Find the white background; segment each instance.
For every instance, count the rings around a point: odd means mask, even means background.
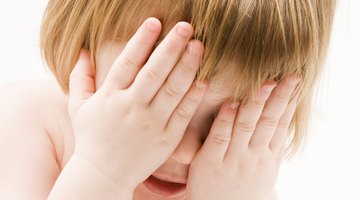
[[[360,0],[339,0],[330,50],[325,69],[318,92],[318,97],[316,101],[311,129],[307,145],[303,153],[290,162],[285,163],[282,168],[278,179],[277,188],[280,198],[284,200],[360,200],[360,155],[360,116],[360,56],[359,52],[360,44]],[[41,60],[39,49],[39,30],[42,17],[47,1],[43,0],[30,1],[26,0],[14,0],[10,1],[0,0],[0,86],[12,82],[20,80],[39,79],[52,77]]]

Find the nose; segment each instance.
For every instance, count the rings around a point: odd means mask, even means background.
[[[171,158],[180,163],[185,164],[190,164],[198,151],[201,148],[202,144],[200,134],[195,131],[186,131],[181,141],[171,156]]]

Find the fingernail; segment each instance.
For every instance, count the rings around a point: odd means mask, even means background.
[[[230,103],[230,108],[234,110],[235,109],[240,105],[240,103],[236,101],[237,102],[234,102]]]
[[[156,20],[151,18],[146,22],[146,25],[147,29],[153,32],[157,30],[158,26],[158,24]]]
[[[196,88],[199,90],[205,87],[205,83],[197,81],[195,84]]]
[[[276,86],[276,84],[271,84],[273,85],[266,85],[263,87],[263,91],[266,93],[268,93],[272,92],[272,91]]]
[[[185,38],[188,38],[190,34],[190,32],[186,26],[184,25],[186,24],[179,24],[176,29],[176,32],[181,36]]]
[[[295,86],[300,82],[300,78],[294,78],[290,80],[289,83],[290,86]]]

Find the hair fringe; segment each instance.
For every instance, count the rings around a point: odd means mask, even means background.
[[[143,21],[150,16],[158,18],[162,22],[163,30],[159,39],[158,44],[178,21],[186,21],[192,24],[194,28],[194,38],[203,42],[205,46],[205,52],[202,63],[197,75],[197,80],[212,80],[212,84],[216,85],[224,76],[230,84],[227,93],[229,99],[245,102],[253,98],[265,80],[273,80],[277,82],[292,74],[298,74],[303,78],[294,95],[299,95],[298,105],[289,129],[289,136],[288,155],[292,155],[299,149],[305,138],[311,115],[311,106],[314,90],[317,85],[328,46],[336,4],[336,0],[247,0],[181,0],[177,1],[163,0],[95,0],[91,1],[83,0],[50,0],[45,12],[41,28],[41,48],[42,56],[57,79],[65,94],[69,90],[69,76],[77,60],[81,49],[88,49],[91,54],[92,63],[96,66],[95,55],[102,45],[107,40],[122,42],[128,41]]]

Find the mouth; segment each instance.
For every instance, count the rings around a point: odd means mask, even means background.
[[[167,197],[174,196],[182,192],[186,189],[186,181],[180,181],[174,182],[168,180],[170,179],[163,178],[161,179],[152,175],[147,179],[143,182],[143,183],[147,189],[154,193],[158,195]]]

